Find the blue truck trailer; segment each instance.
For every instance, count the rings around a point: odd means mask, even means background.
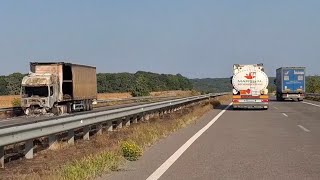
[[[306,87],[305,78],[305,67],[281,67],[276,70],[276,77],[275,81],[276,87],[276,97],[278,101],[282,101],[288,99],[296,100],[299,101],[303,101],[303,100],[305,96],[305,85]]]

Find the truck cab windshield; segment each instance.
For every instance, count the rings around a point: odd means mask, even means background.
[[[23,97],[36,97],[34,96],[43,97],[48,97],[49,93],[48,92],[48,86],[41,86],[39,87],[22,87],[22,93]]]

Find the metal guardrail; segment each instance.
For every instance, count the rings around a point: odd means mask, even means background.
[[[33,139],[49,136],[49,147],[56,142],[56,134],[59,133],[68,132],[68,142],[72,144],[74,143],[74,130],[76,129],[83,128],[83,138],[87,140],[89,139],[90,126],[95,125],[99,133],[102,128],[103,124],[107,123],[107,129],[112,131],[114,120],[118,127],[122,127],[122,124],[128,125],[131,121],[135,123],[140,119],[144,118],[148,119],[150,114],[157,112],[163,113],[168,111],[170,112],[179,108],[183,105],[213,97],[224,95],[229,93],[217,93],[215,94],[210,94],[165,101],[123,108],[112,110],[89,113],[90,114],[73,115],[65,117],[56,117],[49,120],[16,126],[0,128],[0,167],[4,167],[4,148],[5,146],[21,142],[25,142],[25,157],[29,159],[33,158]]]
[[[0,108],[0,112],[13,111],[17,110],[16,111],[22,110],[21,107],[9,107],[7,108]]]
[[[320,97],[320,94],[318,93],[306,93],[307,96],[316,97]]]

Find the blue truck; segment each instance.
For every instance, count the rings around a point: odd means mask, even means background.
[[[300,101],[304,101],[303,100],[305,96],[305,85],[306,87],[305,78],[305,67],[281,67],[276,70],[276,77],[275,81],[276,87],[276,97],[277,101],[282,101],[288,99]]]

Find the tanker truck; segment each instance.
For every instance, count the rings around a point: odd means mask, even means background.
[[[231,80],[233,87],[233,96],[232,100],[233,104],[233,109],[268,109],[269,105],[269,99],[267,86],[268,86],[269,81],[268,77],[264,71],[264,67],[263,64],[242,65],[238,64],[233,64],[233,75]]]
[[[97,98],[97,89],[96,68],[88,66],[61,62],[46,62],[42,63],[36,62],[30,62],[30,73],[23,78],[21,85],[21,106],[26,115],[35,114],[41,114],[52,113],[59,115],[66,113],[70,113],[74,111],[88,111],[93,109],[93,103]]]

